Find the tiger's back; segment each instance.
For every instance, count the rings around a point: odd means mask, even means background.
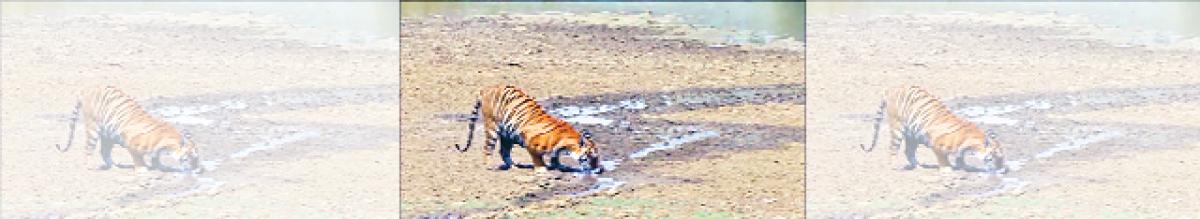
[[[881,103],[879,114],[875,126],[876,133],[873,139],[871,148],[863,147],[867,152],[873,148],[877,140],[879,128],[882,119],[887,119],[892,137],[890,142],[893,155],[903,143],[909,164],[901,169],[912,169],[918,165],[915,159],[915,150],[918,145],[925,145],[931,148],[937,157],[939,166],[945,168],[952,167],[949,156],[954,156],[958,167],[965,167],[963,159],[966,153],[971,152],[983,155],[991,169],[1003,168],[1003,156],[1000,144],[973,123],[955,115],[937,98],[924,89],[916,86],[903,86],[889,89]]]

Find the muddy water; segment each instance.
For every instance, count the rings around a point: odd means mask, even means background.
[[[805,35],[804,30],[805,3],[799,2],[724,2],[696,3],[648,2],[531,2],[509,3],[453,2],[406,2],[401,4],[401,17],[422,17],[441,16],[458,17],[480,15],[494,15],[505,13],[537,14],[544,13],[644,13],[648,11],[657,14],[668,14],[681,16],[681,22],[693,25],[707,26],[740,31],[742,33],[726,34],[710,37],[719,38],[733,44],[764,43],[783,38],[792,38],[803,41]]]
[[[808,3],[808,13],[815,16],[842,16],[865,17],[883,15],[961,13],[978,13],[982,14],[1016,12],[1051,13],[1066,16],[1072,16],[1084,19],[1090,23],[1115,30],[1098,33],[1104,39],[1123,45],[1144,45],[1171,44],[1200,37],[1200,26],[1193,24],[1200,16],[1200,3],[1194,2],[1006,2],[999,3],[983,2],[829,2]]]
[[[337,45],[354,46],[361,44],[377,46],[370,42],[381,41],[395,42],[399,36],[399,3],[383,1],[377,2],[309,2],[305,3],[263,2],[11,2],[5,1],[0,9],[4,16],[46,16],[51,17],[101,15],[144,15],[160,13],[189,16],[175,16],[179,19],[191,18],[200,23],[224,21],[230,20],[231,15],[249,15],[266,20],[238,21],[248,23],[268,21],[277,22],[287,27],[292,31],[298,31],[302,28],[313,28],[311,31],[288,33],[286,38],[293,38],[316,45]]]
[[[1004,146],[1009,168],[1008,174],[996,175],[986,173],[949,176],[946,190],[926,195],[916,205],[893,210],[901,211],[926,207],[948,201],[961,199],[970,200],[1016,194],[1024,190],[1042,186],[1041,182],[1052,181],[1055,176],[1041,173],[1059,162],[1102,159],[1117,151],[1142,151],[1182,147],[1184,142],[1200,141],[1200,136],[1195,135],[1200,129],[1192,127],[1101,122],[1086,122],[1048,118],[1053,114],[1066,114],[1125,107],[1177,103],[1200,103],[1200,85],[1183,85],[1177,86],[1122,89],[1101,89],[1062,93],[1020,94],[963,98],[947,101],[947,105],[958,114],[978,123],[984,128],[992,130]],[[967,162],[978,166],[980,161]]]
[[[559,174],[551,184],[540,189],[512,199],[515,205],[525,205],[557,197],[582,197],[634,187],[641,183],[669,181],[674,179],[662,179],[640,173],[642,168],[657,165],[654,161],[673,160],[690,161],[700,159],[711,152],[766,149],[771,149],[788,142],[804,142],[804,132],[801,128],[764,125],[719,123],[713,122],[683,122],[643,118],[646,114],[659,114],[738,105],[777,103],[801,104],[805,103],[803,87],[800,83],[754,87],[724,88],[707,88],[660,92],[632,92],[570,97],[553,97],[539,101],[548,112],[565,120],[572,121],[576,128],[590,131],[599,148],[602,164],[609,171],[596,176],[580,174]],[[466,118],[466,114],[440,115],[444,119],[458,121]],[[564,164],[573,165],[568,159],[564,159]]]
[[[137,182],[143,182],[143,189],[130,192],[113,201],[115,206],[125,206],[153,200],[168,201],[200,195],[211,195],[253,180],[256,176],[244,175],[246,171],[255,168],[258,162],[301,159],[305,156],[366,147],[376,147],[399,141],[399,134],[394,127],[381,127],[358,125],[274,121],[247,117],[249,115],[308,109],[320,107],[362,104],[398,104],[398,86],[375,86],[369,87],[318,89],[299,89],[249,93],[230,93],[155,99],[141,101],[150,113],[160,117],[191,133],[201,148],[200,152],[203,166],[207,172],[197,175],[181,173],[153,173],[138,177]],[[129,161],[118,156],[118,163]]]

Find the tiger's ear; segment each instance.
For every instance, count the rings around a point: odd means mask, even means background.
[[[586,146],[586,142],[587,140],[591,140],[591,134],[588,130],[584,129],[582,130],[581,131],[581,136],[582,136],[579,140],[579,146],[582,147]]]

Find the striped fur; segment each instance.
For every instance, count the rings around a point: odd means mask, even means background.
[[[905,153],[908,164],[900,169],[910,170],[918,166],[915,151],[919,145],[925,145],[933,150],[938,160],[938,166],[947,170],[955,168],[970,170],[975,170],[964,164],[963,157],[970,151],[982,156],[990,171],[1004,171],[1003,151],[999,142],[994,140],[994,135],[984,132],[974,124],[953,114],[938,98],[928,93],[925,89],[915,86],[904,86],[889,89],[881,102],[874,126],[874,135],[870,147],[859,145],[865,151],[872,151],[878,140],[880,125],[886,117],[891,131],[891,152],[894,156],[903,142],[905,146]],[[955,156],[955,166],[951,165],[949,156]]]
[[[503,163],[496,168],[500,170],[506,170],[512,167],[511,151],[514,144],[526,148],[532,158],[533,164],[515,164],[520,168],[533,168],[538,172],[545,172],[547,168],[543,156],[552,151],[549,169],[557,169],[567,172],[581,171],[598,173],[604,171],[598,164],[596,145],[587,131],[579,132],[568,123],[547,113],[533,98],[527,95],[519,88],[510,85],[489,87],[481,90],[472,113],[466,146],[458,149],[465,152],[470,146],[476,121],[482,117],[486,136],[485,160],[489,158],[498,144]],[[574,169],[561,165],[558,161],[559,154],[565,151],[571,153],[573,158],[579,160],[583,170]]]
[[[171,125],[147,113],[131,98],[120,90],[111,86],[85,91],[76,104],[70,124],[69,138],[66,147],[55,145],[62,152],[69,150],[73,140],[76,125],[82,113],[86,135],[87,153],[89,158],[98,144],[103,163],[96,169],[105,170],[115,165],[121,168],[133,168],[139,171],[145,171],[152,167],[166,171],[181,171],[176,169],[165,167],[158,161],[162,150],[169,150],[180,163],[189,166],[185,171],[203,171],[198,165],[199,159],[197,146],[188,134],[181,132]],[[130,154],[134,162],[133,166],[116,164],[111,160],[111,151],[115,144],[122,145]],[[145,161],[146,156],[150,157],[153,165],[149,167]]]

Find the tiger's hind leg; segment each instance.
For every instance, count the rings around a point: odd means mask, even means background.
[[[500,138],[499,153],[501,158],[504,163],[500,165],[495,169],[500,170],[509,170],[513,166],[513,162],[511,157],[511,153],[513,146],[512,142]]]
[[[94,154],[98,144],[100,147],[100,156],[102,163],[94,168],[96,170],[107,170],[113,168],[113,162],[111,159],[111,150],[114,143],[108,140],[98,137],[97,131],[92,123],[89,121],[87,124],[86,138],[85,142],[86,156],[90,158]]]
[[[916,168],[916,167],[920,165],[916,158],[916,149],[919,147],[919,142],[906,140],[904,142],[905,148],[905,152],[904,150],[906,160],[908,164],[898,169],[901,170],[912,170]]]
[[[113,163],[112,156],[112,150],[115,145],[115,142],[100,140],[100,157],[103,163],[97,167],[97,170],[106,170],[110,169],[114,166],[121,168],[127,168],[129,167]]]

